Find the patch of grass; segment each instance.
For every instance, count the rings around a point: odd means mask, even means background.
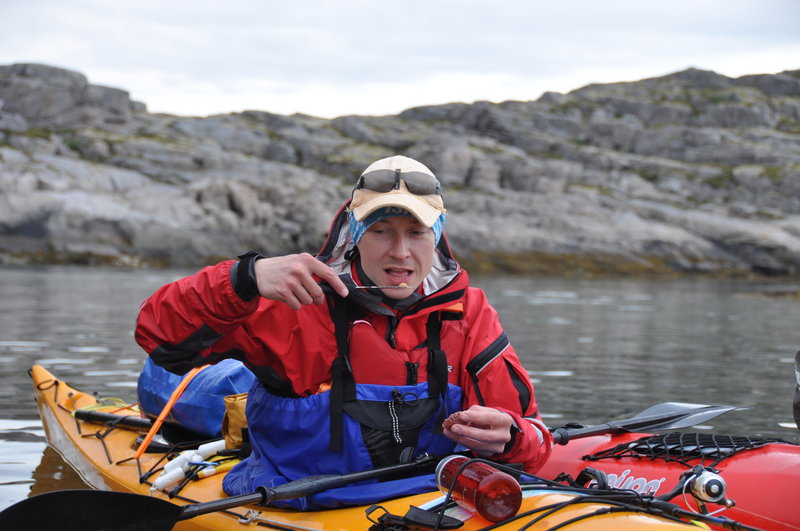
[[[169,136],[163,133],[149,132],[139,132],[135,137],[151,140],[159,143],[166,144],[175,144],[179,141],[175,137]]]
[[[774,182],[781,182],[785,177],[782,169],[778,167],[773,166],[769,166],[762,169],[762,175]]]
[[[65,145],[71,150],[81,154],[83,150],[86,145],[85,139],[73,136],[65,140]]]
[[[800,133],[800,122],[799,122],[785,118],[781,118],[776,126],[776,129],[783,132],[792,133],[796,134]]]
[[[656,170],[652,169],[638,169],[634,171],[644,180],[650,182],[655,182],[659,179],[660,175]]]
[[[32,138],[36,138],[40,139],[49,140],[52,134],[52,131],[48,129],[39,127],[32,127],[25,131],[19,132],[15,132],[14,134],[25,136]]]
[[[730,179],[725,175],[719,175],[705,180],[704,182],[713,188],[717,189],[721,189],[725,187],[730,184]]]
[[[550,107],[549,111],[554,114],[569,114],[571,111],[576,110],[580,111],[582,115],[584,115],[583,104],[586,103],[578,99],[573,99]]]
[[[725,165],[714,165],[720,168],[721,172],[717,175],[707,178],[702,182],[715,189],[721,189],[732,185],[733,181],[733,167]]]
[[[716,105],[722,104],[729,101],[729,94],[723,92],[715,91],[707,91],[703,93],[703,94],[709,103]]]

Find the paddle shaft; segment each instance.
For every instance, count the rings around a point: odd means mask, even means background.
[[[553,433],[554,443],[562,445],[567,444],[570,440],[588,437],[595,435],[606,434],[621,431],[636,431],[642,429],[648,429],[652,430],[652,424],[666,421],[683,417],[686,413],[677,413],[666,418],[662,415],[655,415],[644,417],[633,422],[625,424],[621,421],[592,426],[581,428],[557,428]]]
[[[150,429],[152,425],[152,420],[136,416],[125,416],[99,411],[78,409],[74,411],[74,416],[79,419],[91,422],[102,423],[102,424],[111,423],[118,425],[144,429]]]
[[[299,498],[332,489],[368,480],[405,476],[428,472],[438,463],[439,458],[426,454],[418,458],[415,462],[389,466],[341,475],[334,475],[312,476],[293,481],[271,488],[260,487],[257,492],[232,497],[224,499],[184,506],[179,519],[184,520],[200,515],[245,505],[256,504],[264,505],[272,501]]]
[[[256,504],[263,505],[265,502],[265,491],[253,492],[255,493],[241,495],[217,500],[184,506],[177,520],[186,520],[201,515],[247,505],[252,505]]]

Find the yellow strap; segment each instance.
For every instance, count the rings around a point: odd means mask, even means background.
[[[173,392],[159,415],[135,453],[134,458],[137,459],[145,452],[154,436],[158,431],[173,407],[191,380],[202,370],[210,365],[204,365],[192,369],[186,374],[180,383]]]

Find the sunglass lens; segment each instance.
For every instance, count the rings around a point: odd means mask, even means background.
[[[396,175],[394,171],[390,170],[376,170],[368,173],[363,176],[363,187],[370,190],[382,193],[388,192],[394,188],[396,180]]]
[[[416,195],[430,195],[439,193],[438,182],[431,176],[421,172],[410,172],[402,174],[401,176],[407,187],[410,192]]]

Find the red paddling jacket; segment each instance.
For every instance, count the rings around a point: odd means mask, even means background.
[[[304,306],[294,311],[284,303],[256,296],[252,268],[254,253],[202,269],[196,274],[165,285],[141,305],[135,337],[156,364],[181,375],[193,367],[231,357],[242,361],[254,372],[263,391],[276,399],[304,399],[321,395],[330,411],[330,433],[323,433],[331,451],[341,450],[341,418],[349,416],[348,402],[355,399],[355,385],[401,388],[423,385],[431,397],[441,395],[442,404],[457,397],[462,410],[478,404],[510,413],[517,428],[504,452],[492,458],[498,461],[523,463],[526,471],[534,473],[541,467],[552,449],[552,437],[540,419],[531,383],[483,291],[469,285],[468,274],[455,262],[445,236],[437,243],[437,256],[431,271],[416,294],[400,301],[383,297],[380,291],[352,290],[346,300],[329,292],[325,304]],[[344,468],[388,465],[402,461],[409,437],[416,442],[429,439],[418,431],[423,428],[441,434],[440,422],[452,407],[435,409],[436,421],[425,424],[418,419],[405,421],[407,425],[389,429],[392,433],[367,444],[370,463],[351,463]],[[348,231],[347,213],[344,206],[334,219],[327,241],[316,257],[332,267],[348,285],[367,283]],[[249,418],[253,448],[259,447],[258,433],[253,431],[253,418]],[[301,473],[347,473],[346,469],[329,470],[305,470]],[[372,437],[362,423],[364,439]]]

